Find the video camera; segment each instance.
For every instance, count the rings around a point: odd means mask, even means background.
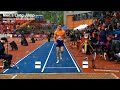
[[[89,37],[88,33],[85,33],[84,36],[85,40],[86,39]]]

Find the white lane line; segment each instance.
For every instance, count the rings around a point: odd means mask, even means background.
[[[15,75],[10,79],[13,79],[18,76],[16,75]]]
[[[44,67],[47,68],[77,68],[75,67]]]
[[[67,48],[65,44],[64,45],[71,58],[76,67],[78,71],[79,73],[80,71],[80,70],[73,58]]]
[[[34,50],[24,57],[17,62],[16,65],[20,62],[25,58],[27,57],[34,52],[39,48],[43,46],[46,42],[44,43],[40,46]],[[2,72],[4,73],[10,69],[7,69]],[[13,64],[12,67],[14,66]]]
[[[118,79],[120,78],[113,73],[110,73],[117,79]]]
[[[66,73],[62,72],[64,73],[16,73],[4,74],[0,74],[0,76],[6,75],[10,75],[17,74],[18,75],[25,74],[25,75],[29,74],[33,75],[32,74],[36,75],[34,74],[72,74],[69,72],[70,73]],[[98,75],[103,75],[103,74],[107,75],[111,75],[111,73],[90,73],[93,75],[100,74]],[[74,74],[82,75],[91,74],[89,73],[79,73],[75,72],[77,73],[71,73]]]
[[[52,46],[52,47],[49,53],[45,63],[41,71],[42,73],[44,70],[46,65],[51,53],[54,46],[54,42]]]
[[[111,72],[119,72],[119,70],[108,70],[98,69],[94,69],[94,71],[100,71]]]

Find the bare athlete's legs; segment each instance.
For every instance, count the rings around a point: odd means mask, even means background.
[[[61,46],[60,49],[60,59],[62,59],[62,55],[64,51],[64,46]]]
[[[62,59],[62,55],[64,51],[64,46],[60,46],[62,47],[56,47],[57,58],[57,62],[55,63],[59,63],[59,59]]]
[[[60,48],[58,47],[56,47],[56,51],[57,57],[57,62],[55,63],[59,63],[59,58],[60,56],[59,52],[60,54]]]
[[[64,51],[64,46],[63,41],[59,41],[58,39],[56,46],[56,50],[57,58],[57,62],[55,63],[59,63],[59,59],[62,59],[62,55]]]

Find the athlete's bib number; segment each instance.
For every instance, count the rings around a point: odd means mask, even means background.
[[[60,36],[59,35],[58,40],[62,40],[62,37]]]

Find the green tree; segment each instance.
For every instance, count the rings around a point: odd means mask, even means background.
[[[62,23],[63,25],[63,11],[18,11],[18,13],[28,13],[38,15],[43,15],[45,18],[46,19],[51,21],[55,23]]]

